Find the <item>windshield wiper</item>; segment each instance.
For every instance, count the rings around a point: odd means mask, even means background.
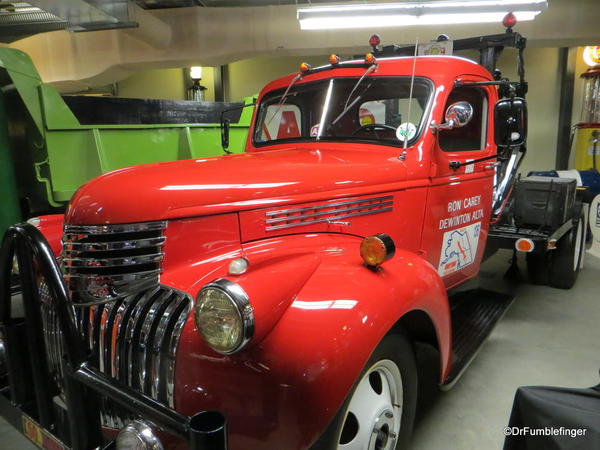
[[[327,128],[331,131],[331,127],[335,126],[344,115],[362,98],[362,94],[372,85],[367,86],[367,89],[363,90],[363,92],[352,101],[352,103],[348,104],[352,96],[358,87],[366,77],[378,67],[375,63],[369,67],[357,82],[354,86],[347,98],[342,111],[331,123]]]
[[[290,90],[297,81],[302,78],[303,75],[299,72],[291,81],[281,98],[278,104],[277,103],[277,108],[271,118],[266,122],[265,126],[268,126],[275,117],[276,117],[288,96]]]

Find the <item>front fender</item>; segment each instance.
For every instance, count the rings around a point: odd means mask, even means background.
[[[422,310],[431,318],[437,333],[443,374],[447,372],[450,353],[450,317],[446,291],[435,269],[419,256],[401,249],[377,271],[366,268],[359,255],[360,238],[333,234],[291,236],[245,244],[242,251],[251,263],[245,277],[230,279],[239,283],[249,294],[257,318],[267,316],[263,309],[273,312],[277,305],[277,319],[254,340],[253,345],[235,355],[227,356],[218,355],[207,348],[195,330],[191,319],[187,322],[179,347],[176,380],[176,399],[178,410],[191,415],[201,407],[219,409],[228,416],[231,449],[299,449],[309,447],[327,427],[377,344],[402,316],[412,310]],[[283,270],[279,264],[268,265],[279,258],[283,261],[297,261]]]
[[[63,232],[64,214],[54,214],[52,215],[46,215],[31,219],[28,222],[34,225],[44,236],[48,242],[55,256],[58,257],[62,250],[62,240]]]

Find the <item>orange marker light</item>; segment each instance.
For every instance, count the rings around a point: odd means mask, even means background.
[[[361,257],[367,266],[372,267],[377,267],[387,260],[394,256],[395,252],[395,244],[389,235],[383,233],[367,237],[362,242],[360,248],[360,253]]]
[[[300,71],[303,73],[305,73],[311,70],[311,66],[307,63],[306,62],[302,62],[300,65]]]
[[[338,65],[340,62],[340,58],[339,56],[335,54],[331,54],[329,57],[329,61],[331,65]]]
[[[372,65],[375,64],[376,60],[375,56],[371,53],[367,53],[364,59],[366,64]]]
[[[516,241],[515,246],[516,250],[522,252],[528,253],[533,251],[535,247],[535,246],[534,242],[530,239],[526,238],[521,238]]]

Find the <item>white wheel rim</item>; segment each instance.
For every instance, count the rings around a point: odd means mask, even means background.
[[[580,259],[580,254],[582,246],[582,221],[581,219],[578,223],[577,227],[575,247],[574,262],[574,266],[572,270],[577,271],[581,258]]]
[[[346,411],[337,446],[337,450],[395,450],[397,439],[400,430],[403,404],[403,390],[401,374],[396,364],[390,360],[381,360],[372,366],[361,379],[353,394]]]

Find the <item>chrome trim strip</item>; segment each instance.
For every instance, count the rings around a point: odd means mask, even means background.
[[[151,344],[158,325],[162,320],[166,320],[163,314],[170,302],[173,294],[170,290],[164,290],[154,301],[147,312],[140,329],[139,338],[138,360],[136,365],[137,379],[134,378],[135,382],[133,387],[148,395],[149,392],[147,374],[147,368],[150,358]]]
[[[101,277],[109,279],[112,281],[120,281],[124,283],[127,282],[134,281],[140,277],[147,275],[158,275],[162,273],[162,269],[157,269],[149,271],[137,272],[121,274],[105,274],[93,273],[91,272],[82,274],[77,272],[73,273],[68,273],[72,270],[68,267],[63,267],[63,271],[66,279],[79,278],[86,279],[90,277]],[[74,267],[73,270],[77,270]]]
[[[336,220],[367,215],[392,211],[394,208],[387,208],[362,212],[348,214],[344,214],[316,220],[297,223],[279,225],[266,227],[266,231],[270,231],[289,228],[301,226],[311,225],[315,224],[328,222]],[[293,216],[288,219],[292,220]]]
[[[109,268],[128,266],[160,262],[164,259],[164,252],[146,255],[128,256],[109,258],[86,258],[74,257],[76,258],[63,257],[62,261],[66,269],[73,268],[88,268],[92,267]]]
[[[122,354],[126,351],[125,332],[129,319],[137,301],[141,298],[140,293],[129,297],[124,298],[123,302],[118,309],[115,315],[115,323],[113,326],[117,327],[112,340],[111,344],[114,349],[113,353],[111,355],[111,375],[115,378],[123,382],[126,378],[126,367],[123,362],[126,357]],[[125,366],[122,371],[121,366]]]
[[[183,296],[179,298],[175,297],[166,309],[155,333],[152,345],[151,364],[151,380],[150,393],[151,397],[158,399],[162,398],[166,398],[166,386],[161,382],[164,378],[163,373],[166,371],[164,358],[162,353],[167,337],[167,331],[173,321],[172,318],[178,309],[182,301],[187,298],[191,306],[191,298]]]
[[[176,356],[178,344],[182,333],[183,328],[189,316],[192,306],[192,302],[184,297],[183,296],[180,308],[177,309],[178,313],[176,317],[178,316],[172,331],[169,336],[166,358],[168,363],[166,369],[165,386],[166,384],[166,399],[169,406],[173,408],[175,407],[174,394],[174,389],[176,362]]]
[[[129,386],[133,386],[133,377],[134,353],[139,352],[139,333],[143,322],[141,322],[145,317],[152,304],[161,292],[160,288],[158,287],[146,292],[142,298],[137,303],[133,309],[125,330],[125,341],[127,345],[127,356],[126,361],[128,370],[126,381]]]
[[[114,306],[114,302],[111,302],[105,305],[104,305],[101,318],[100,324],[100,328],[98,348],[98,363],[100,371],[107,373],[108,368],[105,358],[105,354],[107,346],[106,333],[109,326],[109,320]]]
[[[89,225],[65,225],[64,230],[65,234],[82,234],[86,235],[105,234],[127,233],[129,232],[152,231],[164,230],[167,226],[168,221],[157,221],[153,222],[146,222],[126,224]]]
[[[126,240],[103,242],[71,242],[65,237],[63,237],[63,245],[70,247],[63,252],[85,252],[108,251],[112,251],[136,249],[159,247],[164,245],[166,240],[166,236],[159,236],[161,237],[156,237],[132,240]]]
[[[375,197],[366,199],[346,201],[339,202],[333,203],[329,203],[308,207],[304,207],[291,209],[271,211],[267,211],[266,214],[268,217],[276,215],[287,214],[306,211],[311,210],[329,208],[354,204],[369,202],[381,201],[392,200],[394,196],[390,195],[389,196]]]
[[[267,224],[271,224],[293,220],[299,220],[307,218],[316,217],[336,213],[354,211],[365,209],[380,208],[384,206],[389,206],[393,205],[393,201],[386,201],[386,202],[366,204],[367,205],[362,205],[339,209],[326,210],[321,212],[316,213],[282,217],[278,218],[268,219],[266,221]]]

